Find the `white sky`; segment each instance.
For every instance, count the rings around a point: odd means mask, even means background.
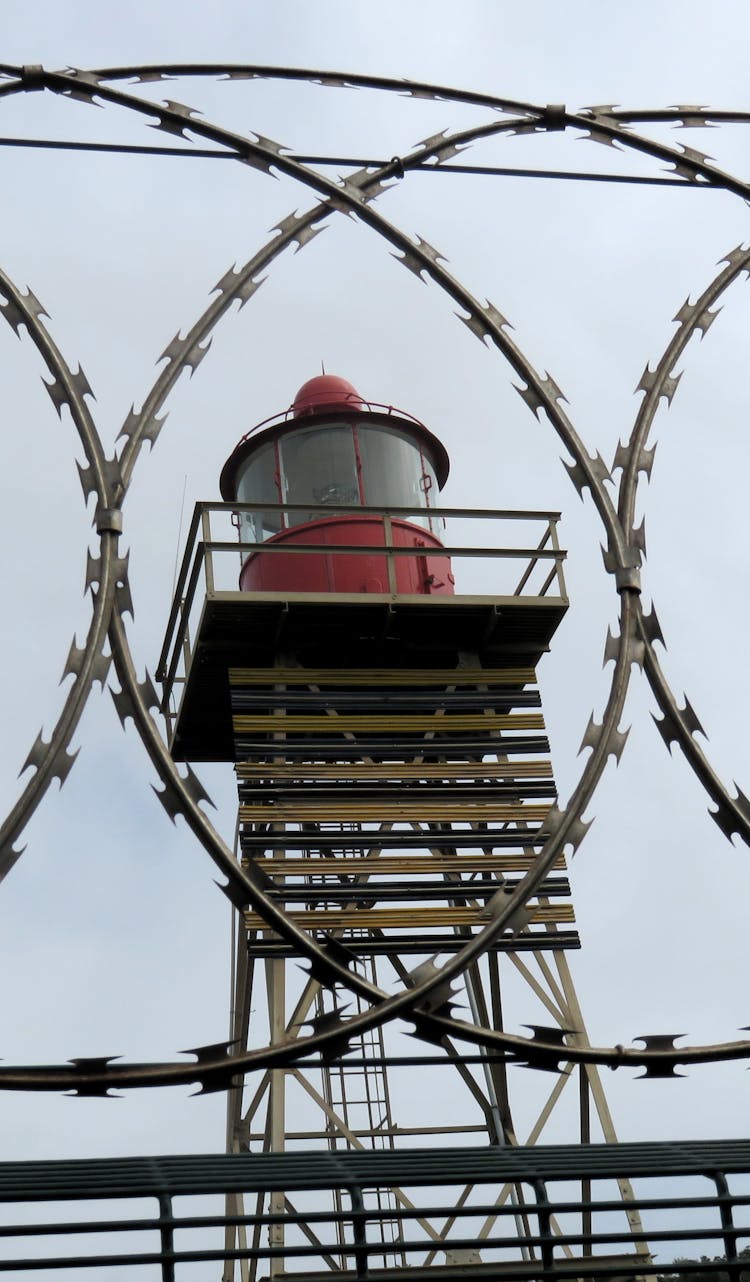
[[[600,713],[607,687],[600,656],[617,604],[597,550],[602,535],[589,498],[581,504],[559,462],[561,446],[515,395],[509,370],[454,320],[448,300],[401,269],[369,230],[342,219],[297,256],[278,260],[256,300],[224,321],[195,378],[179,382],[155,453],[141,457],[125,512],[136,619],[129,632],[139,669],[154,670],[169,604],[181,503],[216,497],[219,467],[239,435],[285,404],[323,360],[374,399],[404,406],[432,426],[453,455],[448,503],[562,509],[572,609],[539,676],[563,798],[579,775],[576,752],[593,707]],[[104,1053],[155,1060],[226,1035],[229,914],[210,862],[180,823],[173,829],[151,791],[152,773],[132,727],[123,736],[108,696],[96,691],[76,737],[81,755],[63,791],[54,787],[27,831],[28,850],[0,889],[2,1055],[8,1064]],[[419,78],[536,101],[657,108],[678,102],[747,108],[746,50],[750,24],[744,4],[644,4],[541,3],[528,12],[500,3],[217,3],[212,7],[6,2],[2,13],[4,61],[80,67],[198,60],[300,65]],[[638,409],[632,389],[671,337],[674,312],[713,278],[716,261],[745,237],[746,211],[739,199],[719,193],[416,175],[379,202],[384,214],[445,252],[456,275],[507,315],[525,352],[560,383],[586,445],[609,461]],[[154,362],[178,328],[188,328],[229,266],[251,257],[278,219],[311,203],[304,190],[228,163],[4,150],[2,268],[45,303],[51,331],[73,367],[80,360],[97,395],[95,417],[108,451],[132,402],[139,404],[154,378]],[[750,852],[724,842],[680,756],[670,761],[648,715],[654,702],[636,674],[625,719],[634,725],[620,770],[609,769],[593,807],[597,820],[571,873],[584,950],[573,961],[592,1040],[604,1045],[651,1032],[687,1031],[691,1041],[727,1040],[750,1018],[743,980]],[[712,761],[750,792],[746,755],[745,471],[747,287],[739,282],[703,343],[689,346],[676,403],[657,417],[658,450],[651,487],[644,492],[649,556],[644,578],[670,645],[664,664],[678,694],[686,689],[709,734]],[[17,795],[16,775],[41,724],[49,731],[61,699],[57,684],[73,633],[83,638],[89,609],[81,594],[89,527],[73,460],[79,452],[67,414],[60,424],[40,383],[36,354],[6,328],[0,334],[6,450],[0,504],[5,619],[0,704],[0,799],[8,808]],[[139,87],[144,98],[177,98],[223,124],[267,135],[298,150],[391,157],[440,129],[490,118],[490,113],[394,96],[256,81],[217,85],[211,80]],[[222,1148],[223,1098],[189,1100],[178,1090],[109,1101],[0,1097],[5,1158]],[[633,1082],[621,1072],[605,1080],[623,1139],[746,1133],[744,1067],[695,1070],[683,1083]],[[31,94],[0,102],[0,134],[164,142],[123,112]],[[479,163],[658,173],[655,165],[565,136],[490,141],[468,154]],[[746,130],[727,128],[677,135],[747,177]],[[234,820],[231,769],[202,771],[220,808],[219,827],[230,838]]]

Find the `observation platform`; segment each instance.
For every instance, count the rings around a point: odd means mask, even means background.
[[[376,544],[337,546],[311,543],[295,546],[242,542],[221,536],[231,519],[260,510],[258,504],[198,504],[194,513],[157,672],[163,690],[162,709],[169,725],[171,750],[176,760],[234,760],[228,670],[237,667],[271,668],[283,654],[306,666],[330,669],[355,667],[408,672],[455,668],[467,652],[482,665],[533,669],[546,650],[568,607],[563,571],[564,554],[557,541],[558,512],[431,509],[431,518],[444,522],[448,535],[438,556],[450,559],[460,590],[454,593],[240,591],[235,588],[241,564],[254,553],[298,557],[304,579],[304,557],[382,557],[389,587],[395,587],[398,557],[416,558],[414,549],[394,545],[389,521],[425,515],[422,509],[346,507],[334,511],[379,516],[384,522],[384,540]],[[278,505],[278,511],[294,516],[295,507]]]

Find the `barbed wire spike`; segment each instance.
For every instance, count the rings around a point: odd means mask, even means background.
[[[87,553],[87,561],[85,577],[84,594],[95,584],[99,584],[101,579],[102,567],[102,561],[101,557],[94,557],[90,550]]]
[[[450,978],[438,983],[425,998],[420,1001],[418,1011],[423,1014],[438,1014],[449,1015],[455,1005],[453,999],[455,992],[453,982]],[[433,959],[428,959],[407,972],[403,979],[405,986],[410,987],[417,987],[425,982],[438,976],[441,968],[437,965]]]
[[[620,108],[622,104],[616,103],[608,103],[602,104],[590,105],[582,109],[580,115],[596,118],[603,118],[608,117],[612,118],[616,110]]]
[[[270,232],[278,231],[282,237],[289,238],[297,243],[296,253],[308,242],[325,229],[325,226],[300,225],[300,219],[296,210],[269,229]]]
[[[697,165],[709,165],[716,162],[714,157],[695,148],[681,143],[676,144],[680,149],[685,159]]]
[[[216,807],[210,796],[206,791],[197,775],[189,764],[186,764],[186,775],[182,777],[182,782],[184,787],[190,798],[197,807],[202,801],[216,809]],[[149,679],[149,683],[153,694],[154,702],[151,706],[158,706],[158,700]]]
[[[347,1004],[328,1011],[324,1011],[302,1022],[301,1026],[306,1025],[311,1027],[315,1036],[321,1033],[330,1035],[329,1039],[321,1053],[321,1057],[325,1060],[336,1058],[347,1053],[350,1049],[350,1043],[353,1035],[351,1031],[347,1031],[348,1022],[341,1017],[343,1012],[350,1008]]]
[[[413,150],[422,150],[431,152],[448,140],[449,129],[444,129],[414,144]]]
[[[159,789],[158,785],[151,784],[153,792],[162,805],[173,824],[175,824],[177,817],[183,812],[182,800],[177,789],[171,781],[163,780],[163,788]]]
[[[682,376],[682,372],[675,375],[660,375],[658,370],[652,372],[647,364],[639,382],[636,387],[634,392],[644,391],[648,396],[654,388],[658,386],[658,398],[665,398],[670,406]]]
[[[19,771],[19,778],[27,769],[32,768],[38,770],[46,758],[47,752],[50,746],[50,742],[45,742],[42,729],[38,734],[32,746],[24,763]]]
[[[234,907],[240,911],[248,907],[249,901],[249,897],[246,888],[238,881],[231,880],[224,884],[214,879],[214,885],[227,897]]]
[[[131,84],[165,82],[177,80],[177,78],[161,71],[156,70],[154,71],[144,71],[137,74],[128,82]]]
[[[643,629],[649,641],[653,644],[658,642],[666,649],[666,643],[657,614],[655,606],[652,601],[650,610],[648,614],[642,614],[642,619]]]
[[[720,801],[715,811],[709,809],[709,813],[726,837],[730,841],[735,833],[743,839],[746,843],[750,844],[750,836],[748,832],[750,825],[750,801],[735,780],[734,786],[737,791],[737,796],[726,801]]]
[[[592,712],[578,751],[578,755],[588,748],[595,749],[598,745],[603,729],[603,723],[597,723]],[[607,745],[607,755],[613,755],[618,765],[630,732],[630,727],[625,730],[617,729],[611,732]]]
[[[491,301],[486,300],[483,310],[491,322],[496,328],[501,329],[505,328],[514,329],[513,325],[508,320]]]
[[[128,718],[135,720],[135,711],[131,696],[127,687],[115,690],[111,685],[109,689],[117,714],[123,729]]]
[[[60,685],[70,675],[80,676],[83,662],[86,654],[86,649],[78,647],[75,636],[74,635],[60,680]]]
[[[137,683],[136,688],[140,698],[144,706],[147,710],[156,709],[160,709],[161,703],[148,670],[146,670],[143,681]]]
[[[548,1045],[564,1047],[567,1043],[565,1039],[569,1036],[577,1036],[577,1030],[561,1027],[557,1025],[551,1026],[524,1023],[522,1027],[529,1029],[532,1035],[533,1040]]]
[[[416,239],[418,243],[420,251],[427,256],[430,260],[436,264],[440,262],[448,262],[446,256],[439,251],[429,242],[418,234],[416,234]]]
[[[428,266],[419,258],[417,254],[407,250],[401,251],[391,251],[390,256],[397,262],[405,267],[423,283],[428,283],[422,273],[429,272]]]
[[[618,658],[621,642],[621,634],[617,635],[613,634],[610,626],[608,626],[605,642],[604,652],[602,664],[603,669],[610,662],[614,661]]]
[[[253,275],[247,275],[240,285],[236,284],[245,273],[236,271],[236,265],[233,265],[224,275],[211,292],[219,292],[223,294],[231,294],[240,300],[239,311],[267,279],[266,275],[256,280]]]
[[[66,780],[80,750],[79,748],[73,753],[68,753],[64,743],[56,752],[51,762],[49,769],[50,778],[58,778],[61,788]],[[19,777],[24,774],[27,769],[32,768],[37,772],[47,760],[51,743],[44,740],[43,731],[41,729],[19,773]]]
[[[637,1080],[644,1078],[684,1077],[686,1075],[676,1072],[675,1065],[679,1052],[674,1043],[679,1038],[686,1034],[655,1034],[638,1036],[633,1040],[642,1042],[646,1052],[662,1052],[675,1051],[674,1058],[657,1059],[649,1062],[644,1073],[638,1075]]]
[[[80,676],[87,650],[78,646],[74,635],[60,681],[60,685],[70,675]],[[92,682],[99,682],[103,690],[112,660],[112,655],[100,651],[95,654],[92,663],[91,678]]]
[[[507,919],[503,927],[503,935],[512,936],[522,931],[534,918],[536,911],[536,907],[527,903],[518,906]],[[490,900],[488,900],[478,914],[480,920],[490,920],[505,907],[514,892],[509,888],[503,887],[494,893]]]
[[[57,377],[53,377],[52,381],[48,383],[46,379],[42,376],[42,381],[51,399],[60,419],[62,415],[62,407],[68,403],[68,395],[64,387]]]
[[[518,1066],[536,1071],[552,1072],[559,1075],[563,1070],[560,1066],[561,1056],[552,1054],[549,1048],[566,1049],[565,1036],[573,1030],[529,1024],[522,1026],[531,1030],[532,1036],[528,1043],[528,1049],[519,1052],[519,1058],[514,1061]]]
[[[486,340],[492,336],[492,332],[487,323],[482,317],[472,312],[467,316],[463,315],[459,312],[454,312],[454,314],[479,340],[482,344],[486,346]]]
[[[646,552],[645,515],[638,526],[632,528],[631,534],[633,547],[634,545],[645,559]]]
[[[539,409],[548,410],[547,399],[551,399],[554,403],[560,400],[566,401],[567,399],[553,378],[546,371],[546,378],[538,380],[538,389],[532,382],[525,386],[512,385],[533,413],[537,414]],[[544,393],[548,393],[546,400]]]
[[[133,404],[129,411],[116,439],[130,438],[139,433],[143,441],[147,441],[153,446],[168,416],[166,412],[160,417],[154,414],[150,415],[144,420],[142,411],[135,411]]]
[[[741,243],[723,257],[719,259],[717,265],[726,264],[730,266],[736,266],[742,261],[750,258],[750,248],[746,247]],[[750,275],[750,261],[744,269]]]
[[[708,738],[704,729],[687,696],[685,694],[685,706],[681,711],[681,715],[683,723],[691,735],[699,732],[704,738]]]
[[[715,320],[724,309],[720,306],[712,310],[707,307],[701,312],[700,316],[696,322],[696,328],[700,333],[701,341]]]
[[[617,446],[613,462],[610,470],[611,474],[619,469],[626,470],[630,463],[633,451],[632,446],[628,443],[620,441]],[[648,480],[650,480],[657,443],[649,449],[644,446],[637,452],[637,471],[645,474]]]
[[[593,491],[591,480],[580,461],[570,463],[561,457],[561,461],[582,501],[583,499],[583,491],[586,487]],[[612,480],[611,473],[606,464],[598,452],[595,456],[586,458],[590,469],[596,481],[601,484]]]
[[[89,396],[96,401],[96,397],[82,368],[79,362],[77,372],[71,376],[71,381],[79,395],[82,398]]]
[[[177,1053],[195,1056],[197,1063],[203,1063],[212,1061],[229,1055],[233,1048],[240,1044],[238,1039],[223,1041],[198,1047],[183,1049]]]
[[[233,1081],[236,1074],[234,1070],[228,1069],[224,1072],[214,1073],[209,1077],[198,1079],[200,1083],[198,1090],[191,1092],[190,1098],[219,1092],[227,1094],[232,1091],[244,1090],[243,1081]]]
[[[565,846],[570,848],[574,855],[594,822],[593,818],[585,822],[581,817],[574,818],[570,822],[568,812],[560,808],[557,804],[552,804],[539,830],[539,835],[546,841],[558,834],[563,824],[568,823],[569,830],[565,839]]]
[[[679,727],[676,717],[671,710],[667,710],[662,717],[652,712],[651,715],[654,723],[665,744],[671,755],[672,749],[672,744],[679,741]]]
[[[158,122],[147,126],[176,136],[189,141],[185,131],[189,126],[193,117],[200,116],[202,113],[178,102],[170,100],[163,100],[163,105],[169,115],[159,111],[159,104],[154,104],[154,112],[158,117]],[[170,117],[176,115],[181,119],[175,120]]]
[[[179,361],[183,366],[191,367],[191,376],[210,349],[212,342],[212,338],[208,338],[202,346],[200,339],[191,340],[187,338],[183,339],[178,331],[157,360],[156,364],[165,359],[171,364]]]
[[[679,114],[679,118],[674,124],[673,128],[690,128],[713,127],[712,123],[705,118],[705,113],[709,111],[707,107],[700,105],[692,105],[674,104],[669,108]]]
[[[619,151],[623,150],[622,145],[618,142],[616,138],[607,133],[595,129],[593,130],[585,130],[582,136],[582,140],[589,141],[610,147]],[[604,123],[610,127],[612,126],[612,121],[608,120],[604,120],[600,121],[600,118],[592,117],[593,124]],[[623,127],[618,124],[618,129]]]
[[[18,338],[21,339],[20,326],[25,326],[27,322],[25,314],[13,298],[9,297],[0,305],[0,314],[13,330]]]
[[[12,840],[0,845],[0,880],[4,879],[24,853],[28,847],[24,846],[17,850],[14,847]]]
[[[99,1075],[107,1072],[110,1064],[119,1060],[122,1056],[97,1056],[95,1057],[80,1057],[72,1058],[67,1062],[72,1065],[78,1074],[84,1076],[91,1074]],[[78,1081],[72,1089],[63,1093],[68,1097],[90,1098],[94,1097],[107,1098],[121,1098],[120,1093],[112,1091],[105,1083],[89,1084],[84,1081]]]

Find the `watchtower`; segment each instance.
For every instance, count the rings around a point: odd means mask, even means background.
[[[220,474],[223,503],[197,505],[160,666],[173,755],[180,760],[235,762],[239,793],[238,853],[306,936],[386,993],[412,985],[476,934],[535,859],[555,790],[535,671],[568,607],[555,513],[442,507],[439,498],[450,468],[445,448],[422,422],[395,408],[365,400],[342,378],[324,374],[305,383],[286,412],[256,426],[235,448]],[[585,1030],[566,955],[580,945],[562,859],[515,924],[464,970],[463,1000],[475,1025],[504,1028],[508,984],[528,997],[527,1020],[555,1027],[561,1046],[561,1073],[541,1078],[541,1092],[532,1111],[528,1073],[520,1085],[499,1056],[472,1055],[448,1036],[416,1046],[390,1025],[348,1035],[347,1022],[364,1008],[360,997],[298,970],[299,954],[257,911],[243,905],[237,931],[232,1037],[240,1046],[274,1044],[336,1025],[341,1033],[333,1050],[310,1066],[271,1070],[245,1096],[234,1091],[227,1116],[229,1151],[387,1150],[429,1145],[443,1169],[456,1142],[509,1146],[549,1137],[588,1141],[597,1116],[600,1138],[616,1139],[597,1069],[565,1064],[562,1031],[585,1043]],[[375,1188],[365,1209],[382,1246],[369,1265],[375,1276],[459,1276],[466,1266],[496,1268],[503,1240],[528,1228],[523,1189],[511,1184],[497,1192],[497,1209],[466,1232],[458,1212],[472,1203],[470,1185],[456,1188],[456,1216],[435,1224],[390,1183]],[[270,1277],[293,1273],[292,1244],[317,1242],[315,1224],[278,1189],[268,1195]],[[358,1278],[357,1236],[344,1190],[329,1195],[336,1250],[319,1248],[319,1273]],[[239,585],[234,580],[238,544],[220,530],[231,519],[239,532]],[[630,1229],[640,1229],[638,1216],[627,1208],[629,1184],[619,1181]]]

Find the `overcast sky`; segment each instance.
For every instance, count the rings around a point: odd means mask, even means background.
[[[441,436],[453,458],[447,503],[561,509],[572,607],[539,677],[563,798],[582,768],[576,754],[592,709],[600,713],[608,686],[600,658],[617,603],[598,551],[603,536],[588,496],[582,505],[559,461],[561,445],[515,395],[511,370],[455,320],[449,300],[401,268],[371,231],[342,217],[297,256],[282,256],[252,304],[225,319],[193,380],[181,379],[155,451],[140,458],[125,515],[136,616],[129,633],[139,670],[154,670],[170,602],[181,506],[218,496],[218,471],[235,442],[253,423],[286,406],[322,360],[372,399],[408,408]],[[95,691],[75,740],[81,754],[62,792],[55,785],[25,835],[29,849],[0,888],[1,1050],[6,1063],[54,1061],[91,1053],[158,1059],[226,1035],[230,915],[210,862],[180,822],[174,829],[151,792],[152,772],[132,726],[123,735],[108,696]],[[406,76],[574,108],[605,102],[641,109],[688,102],[747,109],[746,5],[541,3],[529,10],[488,0],[229,4],[5,2],[2,17],[4,62],[78,67],[190,61],[255,62]],[[668,342],[679,305],[709,284],[719,259],[747,236],[744,203],[723,193],[508,179],[411,176],[379,202],[384,215],[445,253],[455,274],[509,317],[521,348],[563,388],[582,439],[608,461],[633,424],[638,378]],[[274,222],[312,202],[299,186],[229,162],[120,157],[3,149],[2,269],[43,301],[53,335],[73,367],[80,361],[98,398],[93,412],[108,453],[131,404],[143,401],[166,343],[202,311],[217,280],[263,245]],[[609,769],[592,810],[597,820],[572,867],[582,950],[573,963],[593,1042],[607,1045],[649,1032],[689,1032],[691,1042],[731,1039],[750,1016],[744,981],[750,851],[725,843],[680,755],[670,760],[649,716],[653,701],[636,673],[625,719],[634,725],[620,770]],[[748,289],[740,281],[702,344],[691,343],[674,406],[658,411],[653,479],[641,498],[649,538],[644,592],[655,599],[669,647],[663,663],[678,695],[685,689],[709,734],[713,764],[750,792],[744,719],[748,712],[746,478]],[[30,342],[0,328],[5,460],[0,478],[4,616],[0,706],[0,798],[8,808],[18,795],[17,774],[41,725],[49,730],[62,700],[58,681],[73,633],[82,641],[90,610],[81,593],[90,529],[73,460],[81,456],[68,415],[57,421]],[[371,92],[257,81],[139,86],[141,96],[182,100],[221,124],[266,135],[300,152],[392,157],[439,130],[490,119],[488,111]],[[176,1090],[112,1101],[0,1097],[4,1157],[221,1149],[224,1101]],[[622,1138],[746,1134],[745,1068],[696,1069],[684,1082],[633,1082],[621,1072],[606,1079]],[[163,141],[134,117],[43,93],[0,100],[0,134],[138,142]],[[658,174],[657,165],[567,135],[487,141],[468,154],[479,163]],[[725,128],[678,135],[747,178],[747,129]],[[234,823],[232,770],[219,766],[201,772],[219,808],[218,827],[230,839]]]

